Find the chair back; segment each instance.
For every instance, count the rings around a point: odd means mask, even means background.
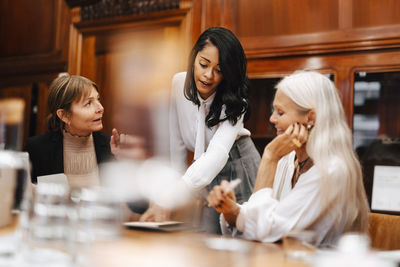
[[[374,213],[369,213],[369,235],[371,239],[371,244],[372,248],[382,250],[395,250],[400,249],[400,216],[384,214]]]

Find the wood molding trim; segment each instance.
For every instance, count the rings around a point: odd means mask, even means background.
[[[180,21],[185,18],[190,9],[186,8],[182,9],[169,10],[144,14],[121,17],[100,20],[94,21],[90,21],[78,22],[74,24],[77,29],[82,33],[88,34],[92,34],[98,32],[104,32],[104,31],[125,29],[134,27],[147,26],[163,23]]]
[[[400,25],[372,27],[366,29],[338,30],[329,32],[291,35],[286,35],[271,37],[244,37],[240,38],[246,52],[247,58],[254,58],[307,55],[333,53],[338,52],[361,51],[394,48],[400,48],[400,37],[398,33],[400,32]]]
[[[81,75],[83,74],[82,69],[85,69],[85,75],[89,78],[94,77],[95,73],[90,70],[95,68],[92,66],[82,66],[91,62],[94,64],[94,59],[88,59],[87,57],[94,57],[94,48],[96,40],[96,34],[101,34],[109,32],[116,32],[135,29],[136,30],[145,29],[153,26],[169,24],[174,25],[184,23],[192,23],[187,20],[191,10],[189,7],[177,10],[168,10],[142,15],[137,15],[94,21],[89,21],[81,22],[79,19],[79,9],[75,9],[73,12],[73,22],[70,28],[69,62],[68,71],[70,74]],[[88,51],[92,51],[93,53],[85,53]]]

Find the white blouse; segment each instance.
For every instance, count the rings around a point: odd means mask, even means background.
[[[344,218],[342,211],[346,208],[346,199],[341,198],[341,193],[345,190],[347,177],[340,160],[333,160],[329,169],[329,173],[334,181],[335,187],[328,191],[330,195],[325,198],[327,200],[324,205],[320,200],[320,189],[321,175],[315,166],[311,167],[308,171],[300,175],[299,179],[294,188],[292,188],[291,181],[294,170],[294,162],[295,152],[291,152],[279,161],[274,181],[273,188],[265,188],[260,190],[253,194],[247,202],[240,206],[240,211],[236,223],[236,229],[231,229],[225,220],[222,214],[220,218],[221,228],[223,233],[236,235],[237,231],[242,232],[242,236],[247,239],[265,242],[274,242],[280,239],[292,230],[301,230],[306,229],[316,231],[318,238],[318,244],[330,245],[335,244],[338,238],[343,231],[345,222],[347,218]]]
[[[186,72],[174,74],[172,83],[171,98],[170,123],[170,154],[173,165],[181,171],[186,171],[183,176],[183,181],[191,188],[196,190],[204,188],[215,178],[225,165],[228,159],[230,150],[237,139],[241,136],[250,136],[250,132],[243,127],[243,115],[234,126],[227,120],[226,120],[211,128],[208,128],[204,121],[205,118],[208,113],[213,100],[216,94],[214,94],[204,101],[200,96],[199,99],[201,104],[200,108],[192,102],[185,98],[184,93],[184,85],[186,76]],[[187,150],[195,152],[195,160],[187,170]],[[225,117],[224,106],[221,113],[221,118]]]

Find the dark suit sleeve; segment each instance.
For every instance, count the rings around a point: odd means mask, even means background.
[[[31,177],[32,183],[37,183],[37,176],[47,175],[60,173],[64,173],[63,164],[63,145],[62,136],[60,132],[53,132],[28,138],[24,151],[28,152],[31,164]]]

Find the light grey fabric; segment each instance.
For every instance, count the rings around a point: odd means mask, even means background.
[[[229,153],[229,158],[225,166],[209,185],[205,188],[209,191],[216,185],[220,184],[222,180],[226,180],[230,181],[239,178],[243,181],[235,188],[235,193],[238,203],[242,203],[248,200],[253,191],[257,173],[260,162],[260,156],[254,144],[249,136],[244,136],[236,140]],[[203,230],[209,233],[214,233],[221,234],[221,231],[219,223],[219,214],[212,208],[207,207],[206,203],[204,204],[202,215],[202,230]]]

